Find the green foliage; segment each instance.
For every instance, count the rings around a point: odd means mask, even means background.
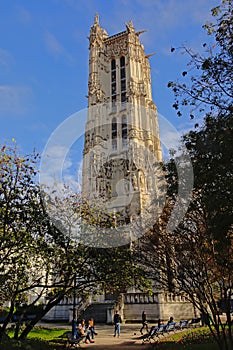
[[[188,345],[201,344],[213,344],[214,342],[214,340],[211,334],[210,333],[209,329],[205,328],[201,328],[199,329],[191,330],[184,333],[185,334],[180,334],[179,338],[177,340],[178,343],[182,344],[187,347]]]
[[[11,339],[7,337],[5,337],[2,339],[1,346],[1,350],[48,350],[54,350],[55,348],[55,346],[51,346],[47,341],[36,339],[32,339],[20,341],[20,340]]]
[[[142,275],[141,270],[134,264],[129,247],[124,247],[108,249],[100,249],[84,245],[70,234],[70,228],[74,224],[74,220],[79,221],[81,216],[90,218],[88,208],[82,205],[80,194],[70,193],[65,198],[55,193],[55,200],[61,204],[55,219],[59,220],[62,216],[65,228],[54,223],[51,219],[45,207],[40,188],[37,181],[38,172],[37,165],[38,154],[23,156],[19,155],[16,145],[12,147],[3,145],[0,149],[0,245],[1,252],[0,259],[0,303],[4,305],[6,301],[10,303],[3,325],[0,329],[0,341],[6,330],[8,324],[17,316],[14,334],[15,339],[25,339],[35,325],[51,308],[59,303],[66,296],[73,296],[75,286],[81,304],[85,301],[87,295],[99,293],[104,291],[120,292],[135,284]],[[96,224],[101,228],[106,219],[92,213],[91,218],[92,224]],[[23,328],[24,317],[30,314],[36,315]],[[106,220],[111,224],[111,216]],[[64,211],[64,204],[68,210]]]
[[[160,342],[159,347],[162,350],[181,350],[185,349],[190,350],[217,350],[218,348],[217,344],[214,342],[209,330],[206,328],[199,328],[195,329],[179,332],[175,334],[169,336],[165,339]]]
[[[209,23],[205,27],[216,42],[211,48],[204,44],[205,54],[196,53],[185,47],[181,48],[192,58],[189,64],[190,69],[183,70],[182,75],[184,82],[169,82],[167,86],[173,90],[175,98],[173,106],[179,116],[188,109],[192,120],[196,115],[204,117],[203,126],[199,128],[198,123],[194,129],[184,136],[183,141],[190,154],[194,172],[194,185],[191,203],[185,216],[173,232],[167,232],[167,225],[175,206],[179,203],[177,194],[180,178],[180,174],[176,171],[175,166],[183,156],[173,154],[171,161],[164,166],[167,172],[168,196],[167,201],[159,222],[154,226],[154,230],[147,235],[141,244],[140,259],[147,267],[147,272],[164,287],[177,293],[185,292],[189,299],[201,314],[206,315],[210,312],[213,324],[210,330],[220,349],[228,349],[228,339],[232,350],[233,344],[232,328],[220,322],[218,302],[224,302],[228,325],[231,324],[231,302],[233,287],[233,219],[232,215],[233,201],[233,157],[232,153],[233,123],[232,83],[233,79],[233,8],[232,0],[223,0],[220,6],[213,9],[212,14],[216,20],[215,24]]]
[[[6,300],[14,300],[14,303],[25,303],[27,290],[34,287],[42,277],[41,272],[45,262],[48,257],[48,252],[44,237],[41,233],[43,219],[44,217],[40,210],[40,206],[39,189],[34,180],[36,175],[35,166],[38,158],[37,154],[24,157],[20,157],[17,153],[17,147],[12,147],[2,146],[0,150],[0,165],[1,169],[0,176],[0,241],[1,254],[0,259],[0,299],[2,303]]]
[[[232,113],[233,109],[232,99],[233,95],[232,91],[233,71],[233,10],[232,12],[233,5],[232,0],[222,0],[221,5],[212,9],[212,14],[215,20],[215,23],[206,23],[203,27],[207,30],[207,34],[214,38],[214,44],[210,44],[204,43],[205,52],[201,53],[197,53],[186,47],[181,48],[191,59],[188,65],[188,69],[181,73],[185,81],[169,82],[168,86],[174,92],[175,100],[173,106],[177,111],[178,116],[184,115],[184,108],[189,108],[189,112],[190,118],[209,112],[213,114],[220,113],[225,114]],[[175,52],[174,47],[171,52]]]
[[[207,222],[213,237],[223,241],[227,237],[232,227],[233,187],[232,179],[233,175],[233,158],[231,150],[233,135],[233,114],[227,115],[218,115],[218,117],[213,117],[209,115],[205,118],[205,124],[202,129],[189,132],[184,138],[184,142],[192,157],[195,175],[195,188],[202,190],[202,201],[207,213]]]

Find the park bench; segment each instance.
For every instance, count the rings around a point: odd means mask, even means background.
[[[189,324],[188,323],[189,327],[196,327],[200,326],[201,317],[200,319],[200,317],[198,318],[193,318]]]
[[[165,324],[165,328],[164,331],[168,333],[171,333],[169,332],[173,331],[175,332],[176,328],[175,325],[176,327],[176,322],[172,322],[168,323],[166,326]]]
[[[71,349],[72,347],[77,348],[83,341],[85,337],[83,336],[81,336],[77,334],[76,337],[73,337],[72,332],[66,332],[63,336],[67,337],[66,338],[66,349]]]
[[[176,327],[181,330],[185,328],[188,328],[188,320],[180,320],[180,324]]]
[[[160,335],[164,335],[165,330],[167,325],[165,324],[163,324],[158,327],[157,328],[154,334],[154,336],[158,336],[157,337]]]
[[[146,342],[151,342],[153,339],[154,341],[156,336],[157,338],[157,332],[160,327],[153,326],[150,331],[141,337],[142,341],[143,341],[142,344]]]
[[[159,337],[159,335],[164,335],[165,329],[167,325],[166,325],[163,324],[158,327],[155,326],[151,328],[150,332],[144,335],[142,339],[144,344],[145,341],[146,342],[156,341]]]
[[[154,328],[153,326],[149,333],[145,334],[142,339],[144,344],[145,341],[146,342],[157,341],[160,335],[164,336],[165,333],[169,333],[168,334],[173,331],[175,332],[176,330],[176,322],[170,322],[172,323],[164,324],[163,324],[158,327],[154,326]]]

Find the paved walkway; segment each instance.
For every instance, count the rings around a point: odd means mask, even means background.
[[[126,350],[148,350],[152,348],[150,344],[146,343],[142,344],[142,339],[140,339],[141,335],[139,331],[141,324],[121,324],[121,334],[119,338],[113,336],[114,329],[114,325],[100,325],[96,324],[95,329],[98,334],[95,338],[95,343],[88,343],[90,344],[81,343],[81,348],[96,350],[119,350],[117,349]],[[55,328],[62,328],[71,330],[71,326],[66,324],[46,324],[40,323],[40,326]]]
[[[145,349],[143,350],[151,349],[151,346],[147,343],[142,345],[142,339],[139,339],[141,335],[139,331],[141,324],[128,324],[124,325],[121,325],[121,334],[119,338],[113,336],[114,326],[105,326],[107,325],[101,326],[97,325],[95,328],[98,334],[95,338],[95,344],[82,344],[82,348],[83,347],[95,350],[119,350],[117,349],[126,350],[140,350]]]

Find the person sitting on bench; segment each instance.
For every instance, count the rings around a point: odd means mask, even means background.
[[[86,329],[85,320],[86,319],[82,319],[81,323],[79,325],[77,330],[79,335],[82,337],[85,337],[85,343],[88,344],[88,342],[93,343],[94,343],[94,339],[93,341],[90,337],[91,333],[91,330],[90,329]]]

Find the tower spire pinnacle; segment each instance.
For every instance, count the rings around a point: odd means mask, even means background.
[[[94,24],[95,26],[99,25],[99,15],[100,14],[96,13],[94,19]]]

